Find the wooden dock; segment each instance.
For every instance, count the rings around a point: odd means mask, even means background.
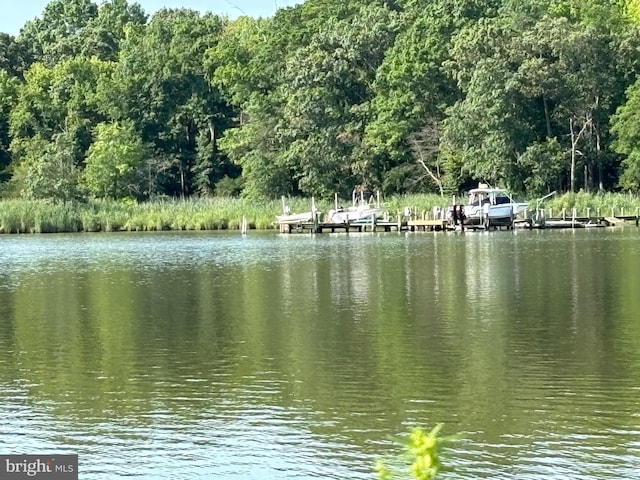
[[[413,231],[445,231],[449,226],[449,221],[445,219],[416,219],[407,221],[407,226],[408,230]]]
[[[402,231],[407,229],[407,222],[403,221],[386,221],[377,219],[373,221],[344,223],[340,223],[304,222],[292,224],[278,224],[280,233],[284,234],[295,233],[344,233],[381,232]]]
[[[530,225],[522,224],[528,228],[580,228],[603,227],[610,227],[623,226],[630,223],[635,224],[636,228],[640,223],[640,213],[637,209],[634,215],[625,214],[623,209],[617,214],[613,209],[609,215],[605,216],[601,215],[599,209],[594,216],[588,208],[585,216],[580,214],[574,209],[569,213],[563,209],[558,216],[553,216],[551,211],[547,214],[542,210],[536,213],[534,217],[526,220]]]
[[[420,219],[415,211],[410,215],[402,215],[398,212],[399,220],[375,218],[347,223],[321,222],[319,217],[312,222],[288,223],[276,224],[281,234],[300,233],[309,233],[313,234],[328,233],[348,233],[406,231],[416,232],[423,231],[432,231],[441,232],[459,230],[460,226],[454,226],[447,218],[434,218],[424,212]],[[574,208],[570,213],[564,210],[553,216],[551,211],[538,210],[533,217],[527,216],[516,218],[511,225],[503,226],[491,226],[490,230],[515,228],[544,229],[606,227],[620,226],[631,223],[638,227],[640,223],[640,211],[636,210],[634,215],[625,214],[623,210],[619,212],[611,211],[610,215],[602,216],[598,210],[593,216],[588,208],[585,215],[579,215]],[[474,225],[465,225],[463,230],[485,230],[484,226]]]

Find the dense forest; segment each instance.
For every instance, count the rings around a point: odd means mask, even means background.
[[[185,9],[163,9],[150,16],[135,2],[108,0],[99,5],[89,0],[52,0],[40,16],[26,23],[16,37],[0,33],[0,194],[5,198],[40,198],[68,200],[241,195],[255,199],[285,195],[331,197],[337,192],[348,198],[354,188],[372,188],[387,195],[419,192],[452,193],[483,181],[529,195],[542,195],[551,191],[640,191],[640,5],[638,0],[309,0],[267,18],[229,18]]]

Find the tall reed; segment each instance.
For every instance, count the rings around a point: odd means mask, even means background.
[[[125,231],[199,230],[240,229],[244,218],[251,229],[273,229],[276,216],[284,211],[282,199],[274,199],[266,201],[251,201],[243,198],[215,197],[213,198],[163,199],[138,203],[131,201],[95,200],[84,203],[76,202],[63,204],[44,200],[0,200],[0,233],[110,232]],[[542,205],[555,211],[577,209],[583,213],[589,208],[594,215],[599,209],[602,215],[609,214],[613,207],[618,215],[622,208],[629,215],[640,213],[640,197],[617,193],[590,194],[581,192],[551,197],[544,201]],[[382,200],[382,205],[394,219],[406,206],[419,213],[431,211],[435,206],[446,207],[452,202],[452,198],[426,194],[420,195],[397,196]],[[306,212],[312,209],[312,198],[284,198],[284,204],[292,212]],[[323,217],[335,206],[335,199],[313,199],[313,203]],[[351,205],[351,199],[338,199],[338,204],[345,207]],[[535,208],[536,200],[530,199],[531,208]],[[457,203],[464,203],[465,198],[458,198]]]

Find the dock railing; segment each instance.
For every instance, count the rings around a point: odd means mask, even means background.
[[[593,209],[588,207],[582,211],[575,207],[570,209],[566,208],[555,210],[551,208],[546,209],[542,208],[536,208],[535,216],[533,218],[535,226],[543,226],[550,222],[570,222],[578,226],[581,224],[596,225],[600,224],[612,226],[617,225],[623,225],[628,222],[633,222],[638,226],[640,222],[640,208],[637,207],[631,212],[623,207],[617,208],[613,207],[604,211],[600,208]]]

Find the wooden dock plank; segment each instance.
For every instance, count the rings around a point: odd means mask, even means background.
[[[380,221],[373,222],[334,223],[323,223],[303,222],[289,225],[283,229],[281,224],[280,233],[323,233],[328,232],[332,233],[367,232],[385,232],[406,230],[407,226],[406,222],[390,221]]]
[[[437,230],[435,231],[445,230],[449,224],[448,220],[444,219],[418,219],[414,220],[407,221],[407,226],[411,231],[420,230]]]

